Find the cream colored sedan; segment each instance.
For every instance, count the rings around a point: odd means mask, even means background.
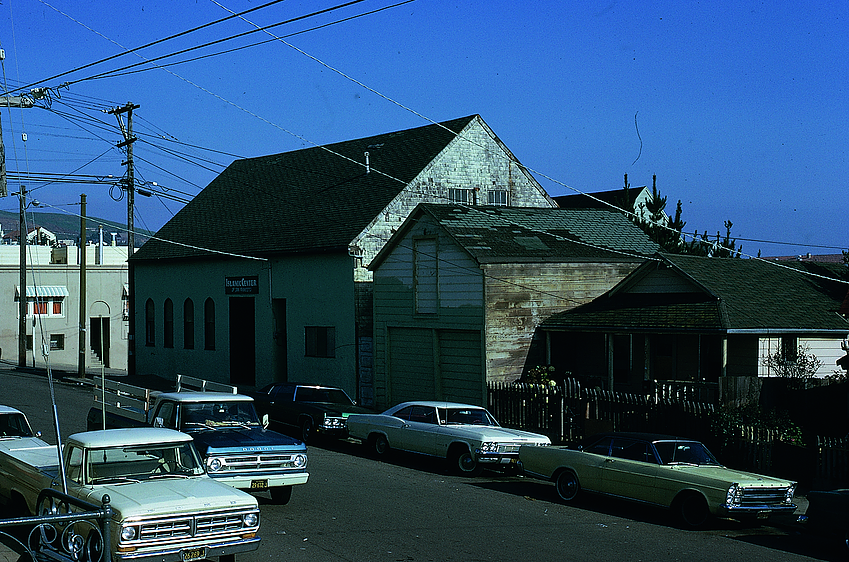
[[[775,514],[793,512],[796,508],[793,501],[796,484],[790,481],[731,469],[722,466],[702,443],[694,440],[654,434],[622,433],[605,433],[592,438],[585,447],[577,449],[562,447],[522,447],[518,454],[525,474],[554,482],[556,491],[563,501],[572,501],[583,491],[604,494],[656,505],[674,510],[685,527],[696,528],[704,526],[711,516],[745,519],[765,519]]]
[[[517,465],[519,448],[523,445],[540,446],[550,445],[550,439],[544,435],[502,427],[486,409],[473,405],[436,401],[403,402],[379,414],[353,414],[348,417],[348,431],[350,436],[368,445],[376,456],[386,455],[390,448],[432,456],[446,458],[454,470],[463,475],[474,476],[480,473],[485,466],[492,468],[504,468]]]

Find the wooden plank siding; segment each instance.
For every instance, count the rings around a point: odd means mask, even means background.
[[[565,311],[589,302],[604,293],[634,270],[639,263],[509,263],[487,264],[483,266],[485,289],[485,316],[486,370],[488,382],[513,382],[520,378],[524,369],[536,366],[528,363],[528,353],[537,326],[552,314]],[[544,363],[544,358],[533,358],[532,362]]]

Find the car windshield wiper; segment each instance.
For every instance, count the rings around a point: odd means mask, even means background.
[[[102,478],[97,478],[92,480],[92,484],[108,484],[113,483],[117,484],[126,483],[139,483],[141,480],[129,477],[104,477]]]
[[[149,476],[148,479],[174,478],[186,479],[191,477],[185,474],[175,473],[164,473],[162,474],[157,474]]]
[[[666,464],[673,466],[702,466],[698,463],[682,461],[673,461]]]

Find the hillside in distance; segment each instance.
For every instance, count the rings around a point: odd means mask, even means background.
[[[30,221],[34,219],[35,224],[27,224],[28,228],[41,227],[55,234],[58,240],[78,240],[80,235],[80,217],[61,213],[41,212],[33,212],[27,211],[26,220]],[[105,243],[112,243],[112,233],[118,232],[118,245],[126,245],[127,239],[126,224],[124,224],[95,217],[86,217],[86,239],[91,242],[97,242],[99,238],[99,226],[103,226]],[[19,230],[19,213],[0,210],[0,227],[4,234]],[[155,233],[149,231],[136,228],[135,243],[137,248]]]

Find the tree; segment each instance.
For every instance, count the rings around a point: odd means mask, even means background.
[[[785,344],[781,342],[774,353],[762,359],[763,365],[767,367],[769,371],[779,377],[790,379],[792,387],[805,388],[808,381],[814,377],[824,362],[818,358],[810,350],[807,344],[800,345],[795,349],[786,349]]]

